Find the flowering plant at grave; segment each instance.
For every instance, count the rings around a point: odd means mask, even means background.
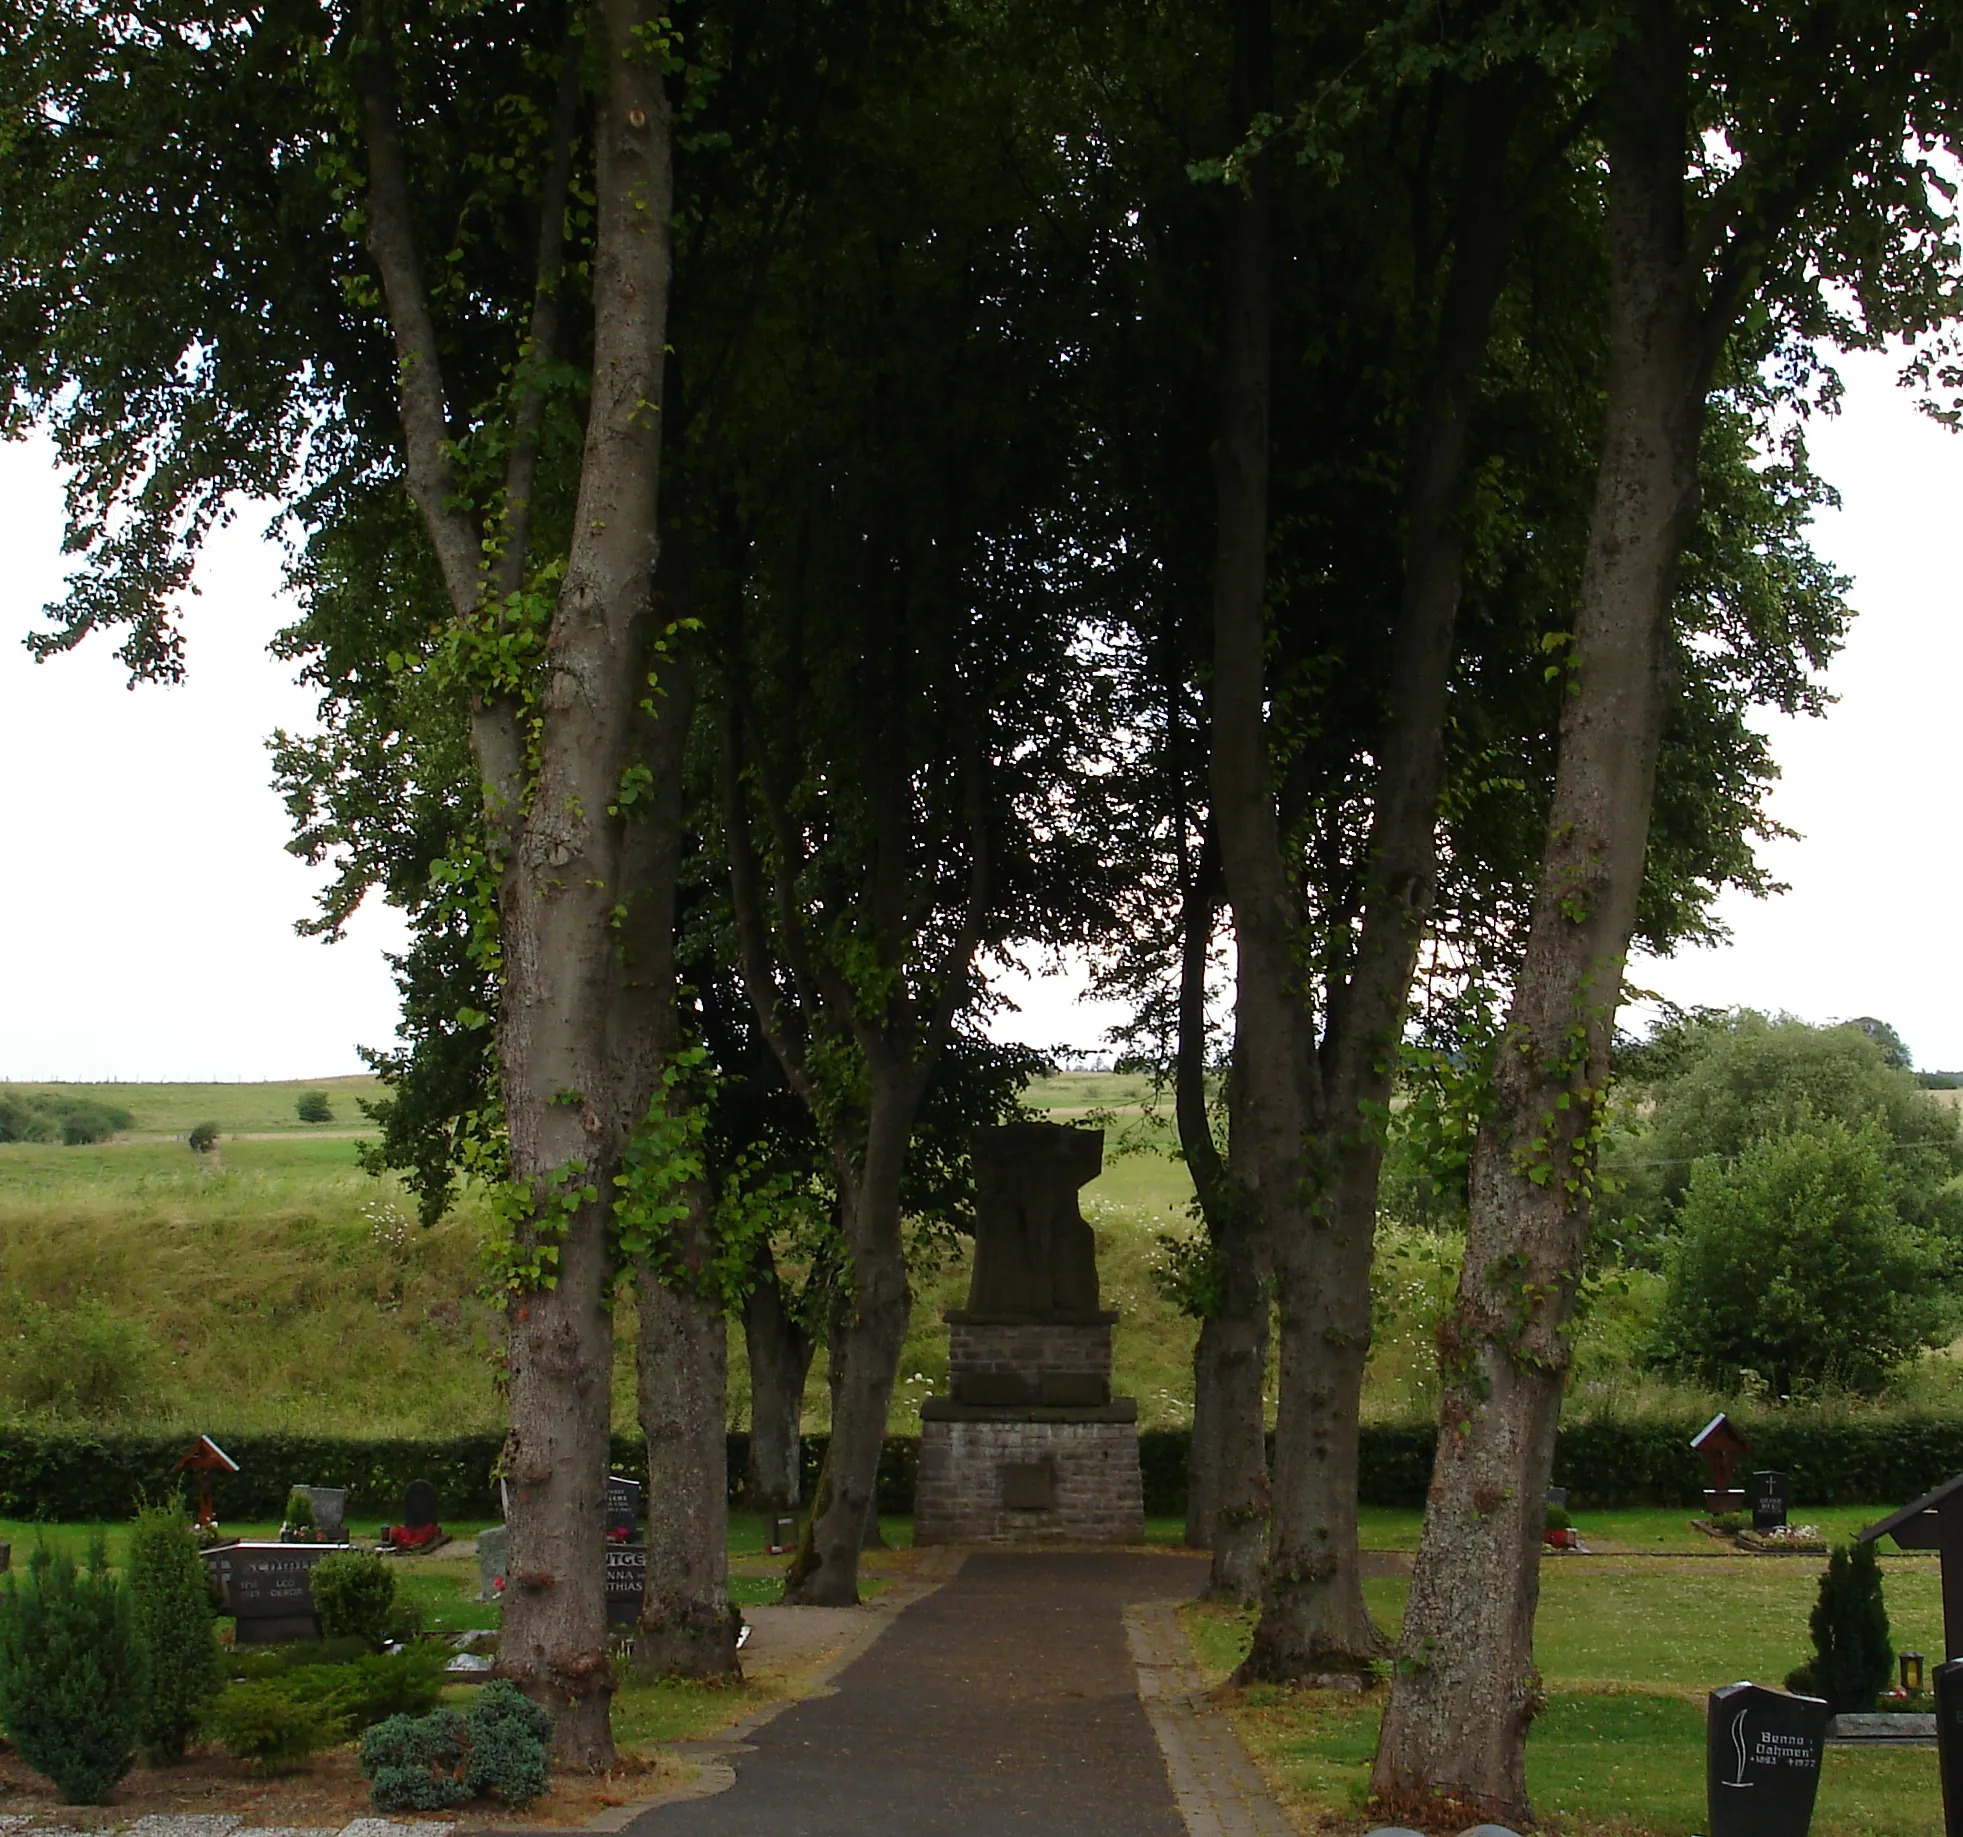
[[[380,1534],[382,1543],[398,1550],[413,1551],[430,1547],[441,1541],[444,1535],[439,1525],[432,1524],[418,1527],[400,1526],[383,1526]]]

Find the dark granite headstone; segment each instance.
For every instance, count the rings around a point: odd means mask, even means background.
[[[245,1645],[319,1639],[310,1586],[311,1568],[323,1557],[347,1545],[236,1542],[217,1546],[203,1554],[219,1586],[224,1611],[237,1619],[236,1643]]]
[[[641,1525],[641,1484],[631,1479],[610,1474],[606,1483],[605,1514],[606,1534],[611,1542],[633,1542],[638,1535]]]
[[[1545,1504],[1548,1508],[1566,1510],[1569,1490],[1561,1486],[1548,1486],[1545,1497]]]
[[[1805,1837],[1812,1816],[1831,1711],[1825,1701],[1770,1690],[1740,1682],[1710,1693],[1707,1716],[1707,1782],[1709,1837]]]
[[[767,1534],[766,1554],[777,1555],[788,1553],[796,1548],[799,1536],[799,1518],[793,1514],[772,1516]]]
[[[967,1310],[970,1315],[1041,1320],[1090,1318],[1100,1312],[1094,1237],[1078,1206],[1078,1189],[1098,1175],[1102,1160],[1102,1132],[1032,1121],[977,1131],[972,1146],[977,1193],[974,1264]]]
[[[309,1541],[337,1544],[346,1542],[345,1520],[347,1489],[301,1485],[296,1485],[290,1491],[307,1496],[312,1509],[314,1537]]]
[[[1788,1474],[1775,1470],[1761,1470],[1751,1474],[1749,1493],[1754,1530],[1761,1531],[1784,1527],[1787,1521]]]
[[[1963,1661],[1950,1661],[1937,1666],[1933,1674],[1940,1773],[1946,1837],[1963,1837]]]
[[[436,1487],[428,1480],[415,1480],[405,1488],[401,1523],[403,1527],[412,1532],[424,1530],[437,1525],[439,1500]]]
[[[613,1631],[630,1631],[638,1624],[646,1578],[646,1546],[639,1544],[609,1544],[605,1551],[605,1595],[607,1626]]]

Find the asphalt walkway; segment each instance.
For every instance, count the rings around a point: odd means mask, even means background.
[[[1129,1604],[1195,1592],[1205,1577],[1198,1561],[1170,1555],[1017,1552],[970,1554],[955,1579],[905,1609],[876,1642],[837,1676],[834,1693],[795,1704],[747,1737],[754,1751],[734,1756],[735,1784],[714,1796],[648,1810],[626,1827],[636,1837],[1019,1837],[1054,1832],[1064,1837],[1186,1837],[1187,1829],[1145,1710],[1123,1613]]]

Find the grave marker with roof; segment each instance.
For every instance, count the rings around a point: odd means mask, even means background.
[[[1963,1656],[1963,1475],[1959,1475],[1881,1520],[1856,1532],[1856,1540],[1868,1544],[1888,1535],[1901,1550],[1935,1550],[1939,1556],[1943,1607],[1945,1659]]]
[[[1750,1449],[1750,1442],[1724,1412],[1719,1412],[1691,1441],[1690,1445],[1704,1460],[1710,1484],[1705,1491],[1706,1508],[1714,1514],[1741,1512],[1746,1508],[1746,1494],[1733,1484],[1734,1471],[1740,1457]]]
[[[197,1499],[195,1528],[199,1530],[216,1529],[217,1519],[213,1487],[215,1476],[220,1473],[237,1474],[240,1466],[207,1435],[201,1435],[196,1443],[171,1469],[172,1473],[189,1472],[195,1476]]]

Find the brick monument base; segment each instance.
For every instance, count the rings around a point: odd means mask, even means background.
[[[1094,1236],[1079,1211],[1076,1193],[1101,1167],[1101,1132],[1023,1122],[978,1132],[972,1144],[977,1190],[974,1261],[968,1307],[946,1312],[950,1336],[950,1395],[925,1399],[915,1493],[914,1540],[917,1544],[996,1542],[1143,1542],[1144,1523],[1135,1400],[1111,1397],[1113,1313],[1099,1308]]]

